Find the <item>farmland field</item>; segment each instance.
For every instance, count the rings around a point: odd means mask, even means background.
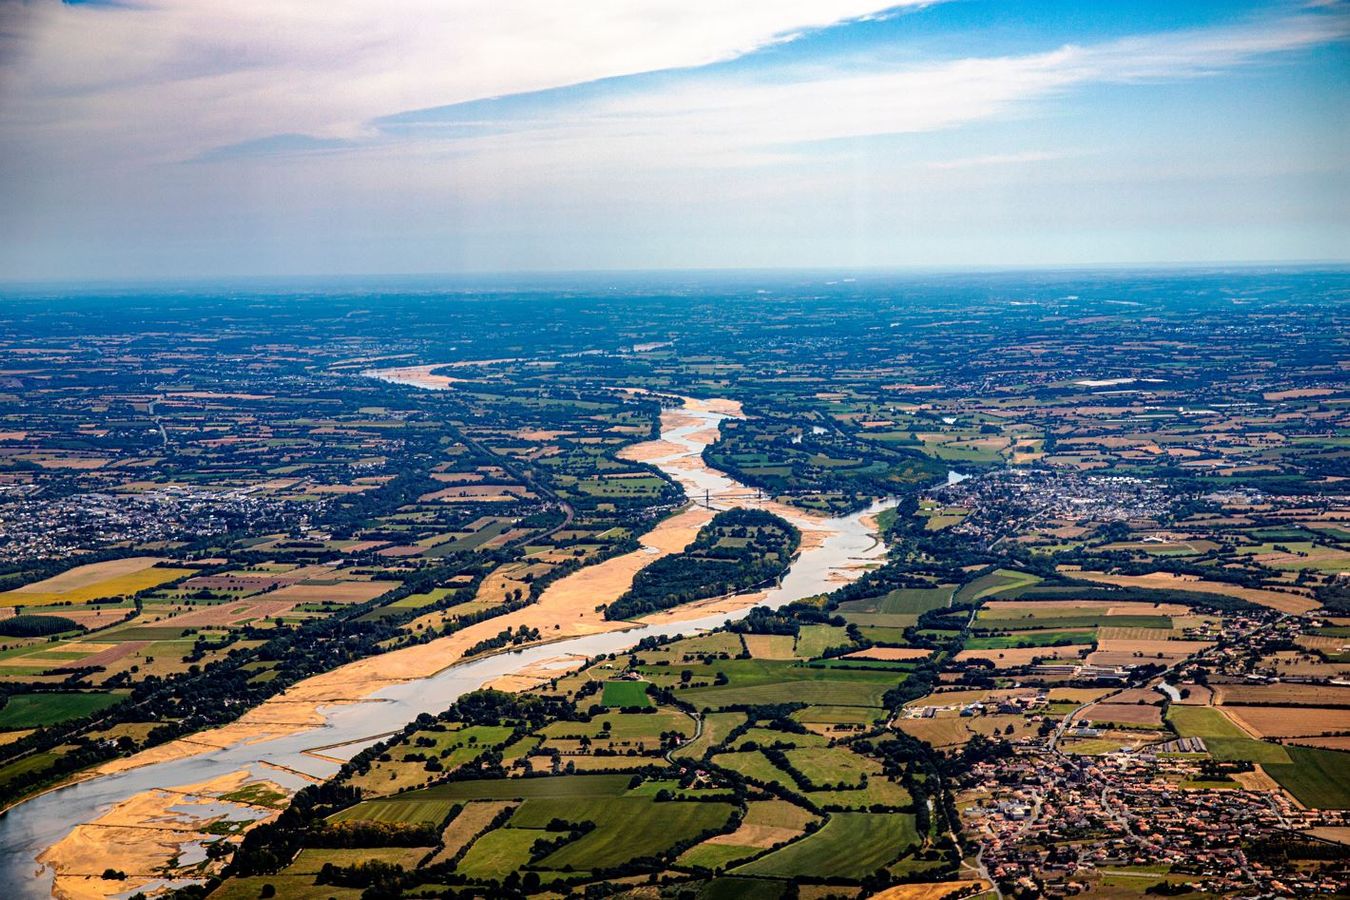
[[[797,639],[795,651],[797,656],[807,658],[817,657],[830,648],[849,644],[850,640],[842,627],[826,625],[810,625],[801,628]]]
[[[1226,714],[1260,737],[1274,738],[1331,734],[1350,732],[1350,709],[1334,709],[1310,707],[1238,706],[1227,704],[1223,707]]]
[[[1213,738],[1246,738],[1250,737],[1244,731],[1230,721],[1222,712],[1211,708],[1187,706],[1171,706],[1167,713],[1167,720],[1182,737],[1199,737],[1207,740]]]
[[[331,821],[370,821],[379,822],[441,825],[452,810],[455,802],[444,799],[399,799],[370,800],[344,810],[331,817]]]
[[[1315,808],[1350,809],[1350,753],[1316,748],[1286,746],[1291,765],[1263,764],[1265,771],[1306,806]]]
[[[611,681],[605,683],[602,696],[602,704],[609,707],[632,708],[640,708],[652,706],[651,701],[646,692],[647,684],[643,682],[623,681]]]
[[[1130,726],[1162,727],[1162,711],[1158,706],[1123,703],[1103,703],[1087,707],[1079,717],[1099,722]]]
[[[23,694],[11,696],[0,712],[0,729],[31,728],[51,725],[93,714],[121,702],[128,694],[124,691],[107,692],[55,693]]]
[[[1039,583],[1041,579],[1037,576],[1028,573],[1005,569],[999,569],[964,585],[955,593],[956,602],[968,602],[980,600],[990,596],[1007,595]]]
[[[400,796],[401,801],[412,799],[492,800],[584,797],[618,797],[628,790],[629,776],[621,775],[598,774],[524,779],[471,780],[450,782]]]
[[[1059,644],[1084,644],[1093,639],[1095,632],[1091,629],[1075,629],[1060,630],[1036,630],[1018,631],[1010,635],[990,636],[975,636],[967,639],[964,646],[969,650],[1014,649],[1024,647],[1047,647]]]
[[[869,814],[871,813],[833,813],[820,830],[735,870],[736,874],[791,878],[806,874],[858,878],[886,865],[918,841],[913,816],[901,813]]]
[[[1250,704],[1300,706],[1350,706],[1350,687],[1333,685],[1293,684],[1223,684],[1214,686],[1216,703],[1224,705],[1246,705]]]
[[[543,832],[532,829],[499,828],[488,832],[475,840],[456,867],[456,871],[474,878],[501,879],[510,873],[521,870],[529,860],[531,847]]]

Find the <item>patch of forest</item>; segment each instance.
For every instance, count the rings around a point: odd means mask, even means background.
[[[631,589],[608,606],[604,615],[611,620],[634,618],[690,602],[745,590],[776,578],[787,569],[800,541],[800,532],[781,517],[761,510],[735,509],[718,513],[683,553],[661,558],[637,573]]]

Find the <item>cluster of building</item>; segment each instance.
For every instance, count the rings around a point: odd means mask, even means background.
[[[953,530],[976,538],[997,540],[1008,532],[1010,510],[1018,520],[1060,519],[1072,521],[1123,522],[1163,518],[1170,510],[1176,497],[1163,482],[1121,475],[1106,475],[1051,469],[1007,467],[938,488],[932,494],[943,505],[964,507],[972,511]]]
[[[969,783],[980,786],[963,815],[965,831],[979,842],[981,862],[991,878],[1020,894],[1053,897],[1089,894],[1098,878],[1116,868],[1214,893],[1252,892],[1262,896],[1311,896],[1334,890],[1350,871],[1345,861],[1322,868],[1276,864],[1248,856],[1253,842],[1282,840],[1320,828],[1341,828],[1350,823],[1347,810],[1303,810],[1277,791],[1246,790],[1238,779],[1221,788],[1186,786],[1196,782],[1212,783],[1215,774],[1203,772],[1196,760],[1144,751],[1080,757],[1022,753],[998,761],[977,763],[970,774]]]
[[[245,528],[278,530],[314,511],[314,505],[281,500],[257,486],[223,489],[176,485],[135,493],[113,493],[87,491],[65,494],[26,491],[0,492],[0,561],[56,559],[125,542],[141,544],[159,541],[187,542]]]

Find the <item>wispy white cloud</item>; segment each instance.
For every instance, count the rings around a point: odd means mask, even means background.
[[[1060,151],[1035,150],[1012,153],[1005,153],[932,161],[926,164],[928,168],[936,170],[950,170],[996,166],[1016,165],[1061,160],[1080,155],[1077,151],[1066,150]]]
[[[463,138],[458,143],[496,145],[505,140],[533,143],[545,155],[565,143],[585,144],[601,157],[622,154],[638,164],[675,153],[691,163],[706,154],[730,157],[806,143],[936,131],[1023,112],[1028,104],[1053,98],[1085,85],[1203,77],[1270,56],[1342,40],[1350,33],[1350,16],[1338,13],[1294,16],[1250,25],[1159,34],[1084,46],[1068,45],[1046,52],[1012,56],[958,59],[917,65],[877,66],[861,72],[846,64],[771,81],[763,78],[689,79],[652,91],[601,98],[530,117],[496,122],[499,133],[489,138]],[[421,137],[435,137],[431,128]]]
[[[127,0],[116,5],[34,4],[9,21],[10,44],[0,74],[0,128],[4,136],[44,137],[57,146],[97,141],[105,156],[124,152],[141,160],[180,158],[282,132],[334,139],[360,136],[370,120],[403,110],[462,102],[664,69],[699,66],[733,58],[807,31],[896,7],[925,5],[925,0],[627,0],[394,0],[380,4],[362,0]]]

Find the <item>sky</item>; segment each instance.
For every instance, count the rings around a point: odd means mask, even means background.
[[[0,0],[0,281],[705,268],[978,268],[1350,260],[1350,1],[1134,0],[630,0]]]

